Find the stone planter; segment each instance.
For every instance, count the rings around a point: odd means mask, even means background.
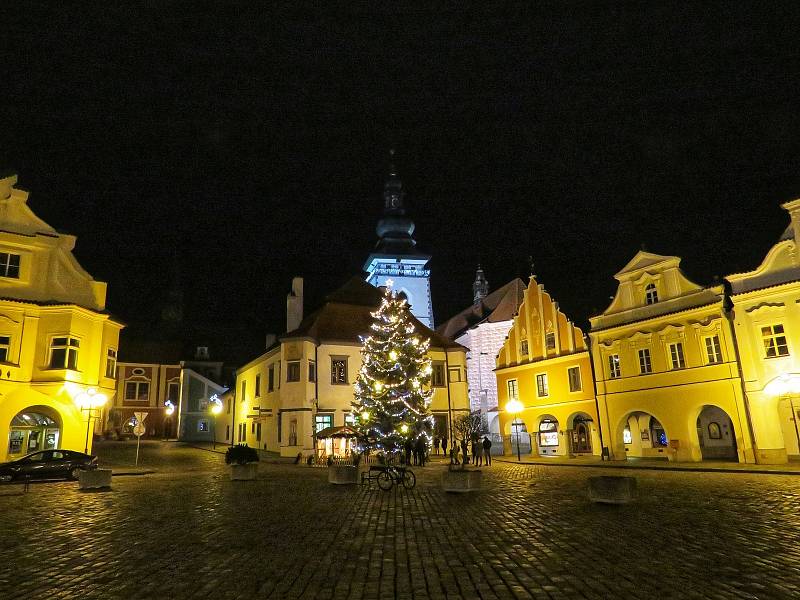
[[[351,465],[332,465],[328,467],[328,482],[332,484],[343,485],[353,485],[358,483],[358,479],[359,471],[358,467]]]
[[[81,490],[98,489],[110,489],[111,485],[112,469],[101,469],[97,469],[85,470],[81,470],[78,475],[79,489]]]
[[[257,471],[258,463],[252,462],[253,463],[239,464],[230,464],[230,480],[235,481],[244,481],[255,480]]]
[[[589,498],[592,502],[608,504],[625,504],[630,502],[635,498],[636,492],[636,478],[625,476],[596,476],[588,478],[589,486]]]
[[[481,486],[482,476],[482,471],[473,469],[463,469],[449,470],[442,472],[441,482],[442,488],[445,492],[464,493],[478,490]]]

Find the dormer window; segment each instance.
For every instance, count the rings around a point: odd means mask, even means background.
[[[0,253],[0,277],[19,279],[20,255],[8,253]]]
[[[645,300],[647,305],[654,304],[658,302],[658,292],[656,287],[654,283],[651,283],[646,286],[645,291]]]
[[[197,346],[196,349],[195,358],[201,360],[205,360],[209,359],[209,350],[207,346]]]

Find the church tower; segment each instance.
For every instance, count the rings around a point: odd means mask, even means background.
[[[488,295],[489,284],[485,277],[484,273],[480,264],[479,264],[476,272],[476,276],[473,285],[473,303],[477,304]]]
[[[366,281],[376,287],[386,286],[387,280],[391,280],[393,289],[397,292],[404,294],[411,307],[412,314],[427,327],[434,329],[430,284],[430,272],[426,267],[431,257],[418,251],[413,236],[415,225],[406,213],[402,183],[397,174],[394,164],[391,163],[389,176],[384,187],[384,206],[383,215],[375,229],[379,239],[374,250],[367,259],[364,268],[367,273]],[[394,155],[393,149],[389,154]]]

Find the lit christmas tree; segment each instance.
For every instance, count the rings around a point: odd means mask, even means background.
[[[429,446],[433,420],[429,408],[432,395],[430,387],[431,363],[428,357],[429,340],[419,337],[411,322],[408,303],[391,291],[391,282],[388,283],[380,308],[372,314],[371,334],[363,340],[361,368],[355,385],[353,406],[357,417],[356,427],[362,449],[393,454],[401,450],[409,441],[415,445],[420,438]]]

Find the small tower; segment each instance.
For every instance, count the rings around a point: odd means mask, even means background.
[[[431,257],[418,251],[413,236],[415,225],[406,214],[402,184],[392,161],[389,176],[383,188],[384,206],[383,215],[375,229],[379,239],[374,250],[367,259],[364,268],[367,273],[366,281],[376,287],[386,286],[386,281],[392,279],[395,292],[404,294],[411,307],[412,314],[425,325],[430,328],[434,327],[430,285],[430,272],[426,267]],[[391,150],[389,155],[393,158],[395,151]]]
[[[484,275],[481,265],[479,264],[476,271],[475,279],[472,286],[473,292],[473,303],[477,304],[488,295],[489,284]]]

